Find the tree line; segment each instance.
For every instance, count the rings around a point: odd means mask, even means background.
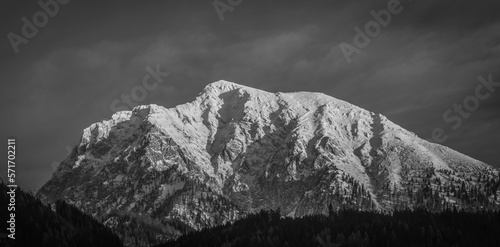
[[[31,247],[35,246],[40,247],[89,247],[87,246],[119,247],[123,246],[121,240],[111,230],[100,223],[92,217],[83,213],[73,206],[61,201],[55,203],[55,211],[50,207],[45,205],[37,198],[17,187],[16,192],[15,224],[16,228],[15,239],[5,238],[0,238],[0,246],[11,247]],[[8,187],[2,182],[0,185],[0,205],[7,205],[9,198],[7,193]],[[0,209],[0,221],[5,223],[8,219],[9,213],[6,208]],[[0,228],[0,234],[4,234],[6,228]]]

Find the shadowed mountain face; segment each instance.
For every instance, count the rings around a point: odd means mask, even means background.
[[[93,124],[83,131],[81,142],[61,164],[53,176],[38,192],[38,196],[47,202],[63,199],[96,216],[111,227],[119,227],[125,220],[139,214],[143,219],[143,223],[157,226],[159,240],[177,236],[186,231],[233,221],[244,214],[258,210],[280,207],[282,213],[292,216],[326,212],[329,204],[337,208],[347,206],[370,210],[391,210],[396,207],[421,205],[435,209],[450,204],[466,207],[498,204],[496,188],[492,189],[491,179],[497,179],[499,173],[488,165],[440,145],[427,142],[393,123],[383,116],[320,93],[270,93],[224,81],[220,81],[208,85],[194,101],[168,109],[156,105],[140,106],[130,111],[116,112],[110,120]],[[456,189],[457,185],[465,190],[483,191],[482,197],[468,196],[467,201]],[[431,204],[426,200],[419,201],[418,193],[429,193],[434,197]]]

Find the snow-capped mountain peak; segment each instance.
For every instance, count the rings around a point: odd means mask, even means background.
[[[234,220],[243,214],[265,208],[281,208],[283,214],[295,216],[326,212],[328,203],[340,208],[347,205],[368,210],[391,210],[396,207],[415,205],[413,194],[431,190],[441,202],[465,206],[452,189],[456,185],[486,190],[483,182],[499,174],[492,167],[443,146],[427,142],[392,122],[382,115],[370,112],[341,100],[319,93],[298,92],[294,93],[271,93],[223,80],[208,84],[194,101],[170,108],[154,105],[139,106],[130,111],[117,112],[110,119],[94,124],[83,130],[81,141],[71,154],[64,160],[51,179],[39,191],[38,196],[49,202],[59,199],[64,199],[86,211],[102,218],[109,224],[123,218],[116,211],[132,213],[158,219],[170,230],[162,233],[166,238],[180,234],[175,226],[182,224],[194,229]],[[498,203],[489,189],[485,196],[490,202]]]

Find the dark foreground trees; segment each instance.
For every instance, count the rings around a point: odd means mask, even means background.
[[[92,246],[119,247],[123,246],[120,239],[109,229],[90,216],[83,213],[74,207],[63,202],[56,202],[56,213],[47,206],[43,205],[40,200],[18,188],[15,193],[15,240],[8,238],[3,234],[7,232],[6,227],[0,228],[0,246],[33,247],[88,247]],[[5,184],[0,183],[0,204],[2,208],[0,211],[0,221],[2,225],[7,226],[7,222],[11,212],[6,209],[10,199],[7,191],[9,190]]]
[[[308,216],[301,218],[280,217],[279,211],[262,211],[230,224],[188,234],[175,240],[158,246],[164,247],[179,246],[285,246],[379,246],[500,246],[500,212],[488,211],[466,212],[449,209],[441,212],[432,213],[424,210],[411,211],[407,210],[387,214],[349,210],[331,211],[330,216],[320,215]]]

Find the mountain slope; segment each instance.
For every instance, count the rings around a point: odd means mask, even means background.
[[[0,246],[11,247],[23,247],[27,246],[50,247],[85,247],[90,246],[101,247],[119,247],[123,246],[119,238],[108,228],[103,225],[93,218],[82,213],[72,206],[68,205],[64,202],[58,201],[54,211],[49,207],[42,204],[42,202],[29,193],[25,192],[21,188],[16,188],[15,193],[15,201],[13,211],[8,211],[6,207],[0,211],[0,220],[3,222],[14,221],[14,225],[9,224],[9,228],[13,227],[15,231],[11,231],[6,227],[0,230]],[[12,202],[9,193],[12,189],[0,180],[0,204],[7,205]],[[10,213],[15,213],[14,218],[11,217]],[[7,236],[11,235],[14,239]]]
[[[408,211],[410,210],[396,211],[391,214],[384,214],[373,212],[363,212],[352,210],[345,210],[333,211],[328,215],[312,215],[299,218],[281,217],[279,212],[272,210],[251,214],[233,223],[197,231],[159,245],[156,247],[180,247],[184,246],[225,247],[240,247],[269,246],[279,247],[328,246],[435,246],[497,246],[500,241],[500,212],[486,211],[472,213],[448,209],[441,212],[430,212],[423,210]]]
[[[102,217],[106,224],[113,227],[124,223],[118,212],[142,216],[144,224],[157,220],[158,241],[178,236],[183,232],[232,221],[249,212],[280,207],[283,214],[294,216],[326,212],[328,203],[337,208],[346,206],[367,209],[389,210],[402,206],[423,206],[438,209],[448,204],[455,204],[461,207],[482,207],[498,204],[498,172],[487,165],[443,146],[425,141],[379,114],[372,113],[348,103],[320,93],[271,93],[224,81],[219,81],[208,85],[194,101],[168,109],[155,105],[139,106],[130,111],[118,112],[109,120],[93,124],[84,130],[80,142],[62,163],[53,176],[37,193],[46,202],[63,199],[96,216]]]

